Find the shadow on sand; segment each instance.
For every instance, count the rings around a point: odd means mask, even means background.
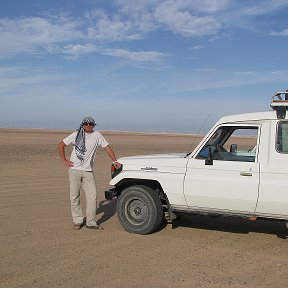
[[[250,221],[242,218],[232,217],[213,217],[197,215],[195,216],[186,216],[186,215],[173,221],[172,229],[176,229],[178,227],[183,227],[201,229],[210,230],[214,230],[233,233],[247,234],[251,232],[269,234],[275,235],[279,238],[284,239],[288,239],[288,230],[286,226],[285,222],[279,222],[266,220],[262,220]]]
[[[172,224],[168,224],[164,219],[159,227],[155,232],[158,232],[164,229],[167,225],[172,225],[171,229],[176,229],[179,227],[183,227],[200,229],[220,231],[234,233],[247,234],[251,232],[268,234],[275,235],[279,238],[284,239],[288,239],[288,230],[284,222],[279,222],[266,220],[262,220],[250,221],[243,218],[231,217],[216,217],[196,215],[185,215],[181,217],[174,220]],[[103,213],[102,217],[97,221],[98,225],[107,221],[116,214],[117,197],[113,199],[101,201],[97,210],[97,214]]]
[[[100,224],[105,222],[115,215],[116,211],[117,199],[115,198],[111,200],[105,200],[100,202],[98,207],[97,210],[97,214],[99,214],[103,213],[103,215],[97,220],[97,224],[101,225]]]

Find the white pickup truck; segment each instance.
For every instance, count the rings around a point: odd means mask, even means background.
[[[163,218],[170,222],[180,215],[197,213],[207,215],[237,216],[252,219],[273,219],[279,221],[288,221],[288,116],[286,112],[288,105],[288,90],[284,92],[279,92],[274,95],[271,102],[272,111],[234,115],[221,118],[206,135],[193,152],[186,153],[125,157],[118,160],[123,166],[119,169],[112,172],[111,189],[104,193],[107,200],[117,196],[117,213],[120,223],[126,231],[141,234],[151,233],[158,228]]]

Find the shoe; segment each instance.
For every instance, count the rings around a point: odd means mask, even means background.
[[[74,224],[74,230],[80,230],[81,229],[83,225],[81,224]]]
[[[95,224],[97,225],[90,226],[86,225],[86,228],[90,229],[99,230],[104,230],[104,229],[101,225]]]

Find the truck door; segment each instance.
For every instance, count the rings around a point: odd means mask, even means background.
[[[260,131],[260,127],[256,125],[243,125],[239,126],[231,125],[225,125],[217,128],[210,138],[202,147],[202,149],[188,161],[186,174],[184,184],[184,192],[188,206],[194,209],[230,211],[242,213],[255,211],[258,196],[259,178],[259,164],[257,161],[257,155]]]
[[[259,198],[256,211],[259,215],[276,218],[288,218],[288,121],[286,120],[276,120],[270,123],[271,127],[270,134],[265,137],[265,144],[267,141],[267,151],[261,151],[262,158],[261,161],[261,170],[260,181]]]

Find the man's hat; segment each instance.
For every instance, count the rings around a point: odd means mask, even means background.
[[[83,123],[87,123],[91,124],[96,125],[95,120],[91,117],[85,117],[82,122],[81,125],[82,126],[85,124]]]

